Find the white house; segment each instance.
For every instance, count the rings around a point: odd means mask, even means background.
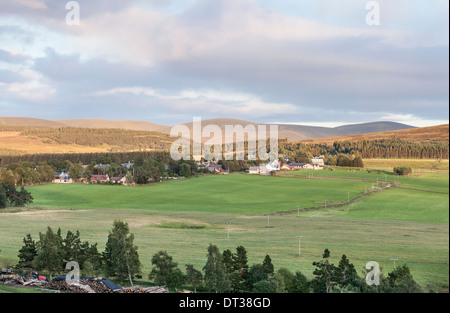
[[[313,158],[312,161],[313,164],[324,165],[324,159],[320,158]]]
[[[73,181],[68,173],[60,172],[62,173],[56,172],[55,175],[55,179],[54,177],[53,183],[72,183]]]

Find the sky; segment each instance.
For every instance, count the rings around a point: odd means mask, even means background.
[[[443,0],[209,0],[78,0],[79,14],[71,2],[62,0],[0,0],[0,116],[58,119],[84,118],[118,120],[138,120],[168,125],[190,122],[195,117],[208,118],[231,118],[263,123],[281,123],[328,126],[378,121],[392,121],[420,127],[447,124],[449,118],[449,1]],[[80,23],[74,24],[76,15]]]

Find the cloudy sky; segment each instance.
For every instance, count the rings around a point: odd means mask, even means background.
[[[192,121],[195,115],[204,119],[220,117],[241,119],[264,123],[277,122],[311,125],[329,125],[389,120],[417,126],[426,126],[448,123],[449,109],[449,0],[378,0],[380,25],[368,25],[367,16],[375,13],[367,0],[127,0],[79,0],[79,25],[70,25],[65,19],[74,12],[65,0],[0,0],[0,116],[15,116],[51,119],[88,118],[141,120],[169,125]]]

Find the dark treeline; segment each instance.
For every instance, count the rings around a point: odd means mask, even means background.
[[[331,156],[335,156],[340,154],[353,155],[357,155],[364,159],[379,158],[390,158],[433,159],[449,159],[449,145],[448,141],[428,141],[414,142],[395,139],[381,139],[379,140],[372,140],[350,141],[335,142],[333,145],[319,144],[288,143],[280,144],[280,154],[284,154],[288,156],[294,156],[300,151],[310,156],[318,155]]]
[[[352,158],[358,156],[364,159],[379,158],[449,159],[449,145],[448,141],[431,141],[413,142],[395,139],[382,139],[380,140],[371,140],[335,142],[333,145],[319,144],[289,143],[284,141],[280,141],[279,146],[279,154],[288,156],[294,162],[306,162],[315,156],[323,156],[326,158],[334,158],[337,160],[340,155],[345,155]],[[90,153],[50,154],[40,154],[10,155],[0,156],[0,166],[5,167],[11,164],[18,163],[24,161],[36,163],[58,160],[62,161],[67,160],[73,163],[77,163],[88,164],[101,158],[109,159],[115,163],[120,163],[139,158],[146,158],[151,157],[156,158],[166,163],[170,162],[171,158],[168,151],[140,151],[138,152],[124,152]],[[331,165],[340,165],[336,163]]]
[[[69,161],[72,163],[77,163],[88,164],[99,161],[99,163],[108,164],[113,162],[118,164],[127,162],[128,160],[132,160],[140,158],[145,159],[150,157],[159,159],[168,163],[171,159],[169,152],[155,151],[143,151],[141,152],[129,152],[87,153],[52,154],[28,154],[17,156],[0,156],[0,166],[4,167],[21,162],[31,162],[37,164],[43,162],[51,163],[57,161]]]

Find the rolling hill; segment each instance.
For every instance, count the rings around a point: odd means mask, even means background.
[[[296,141],[337,136],[343,136],[408,129],[413,129],[414,127],[400,123],[388,122],[373,122],[350,125],[346,125],[334,128],[284,124],[272,124],[278,126],[280,139],[286,139],[289,141]],[[20,118],[0,117],[0,125],[14,125],[44,127],[65,127],[88,128],[123,129],[141,131],[148,131],[169,134],[172,126],[155,124],[150,122],[143,121],[125,120],[112,121],[101,119],[72,119],[50,120],[27,118]],[[257,127],[258,123],[235,119],[219,118],[202,121],[202,127],[209,125],[218,125],[224,134],[226,125],[240,125],[244,127],[250,125]],[[192,130],[192,122],[183,124]]]
[[[34,118],[33,118],[11,117],[0,117],[0,126],[2,125],[15,126],[20,126],[41,127],[64,127],[68,125],[54,121],[47,120]]]
[[[170,133],[170,126],[156,124],[148,122],[143,121],[123,120],[112,121],[108,120],[98,119],[65,119],[61,120],[54,120],[53,122],[62,124],[66,126],[80,128],[94,128],[117,129],[122,129],[142,131],[147,131],[165,133],[167,134]]]
[[[314,143],[332,144],[337,141],[355,141],[366,140],[389,139],[396,139],[410,141],[414,142],[419,141],[449,141],[449,124],[435,126],[418,128],[379,132],[374,132],[362,134],[357,134],[336,136],[312,139],[302,140],[303,143],[307,143],[316,144]]]

